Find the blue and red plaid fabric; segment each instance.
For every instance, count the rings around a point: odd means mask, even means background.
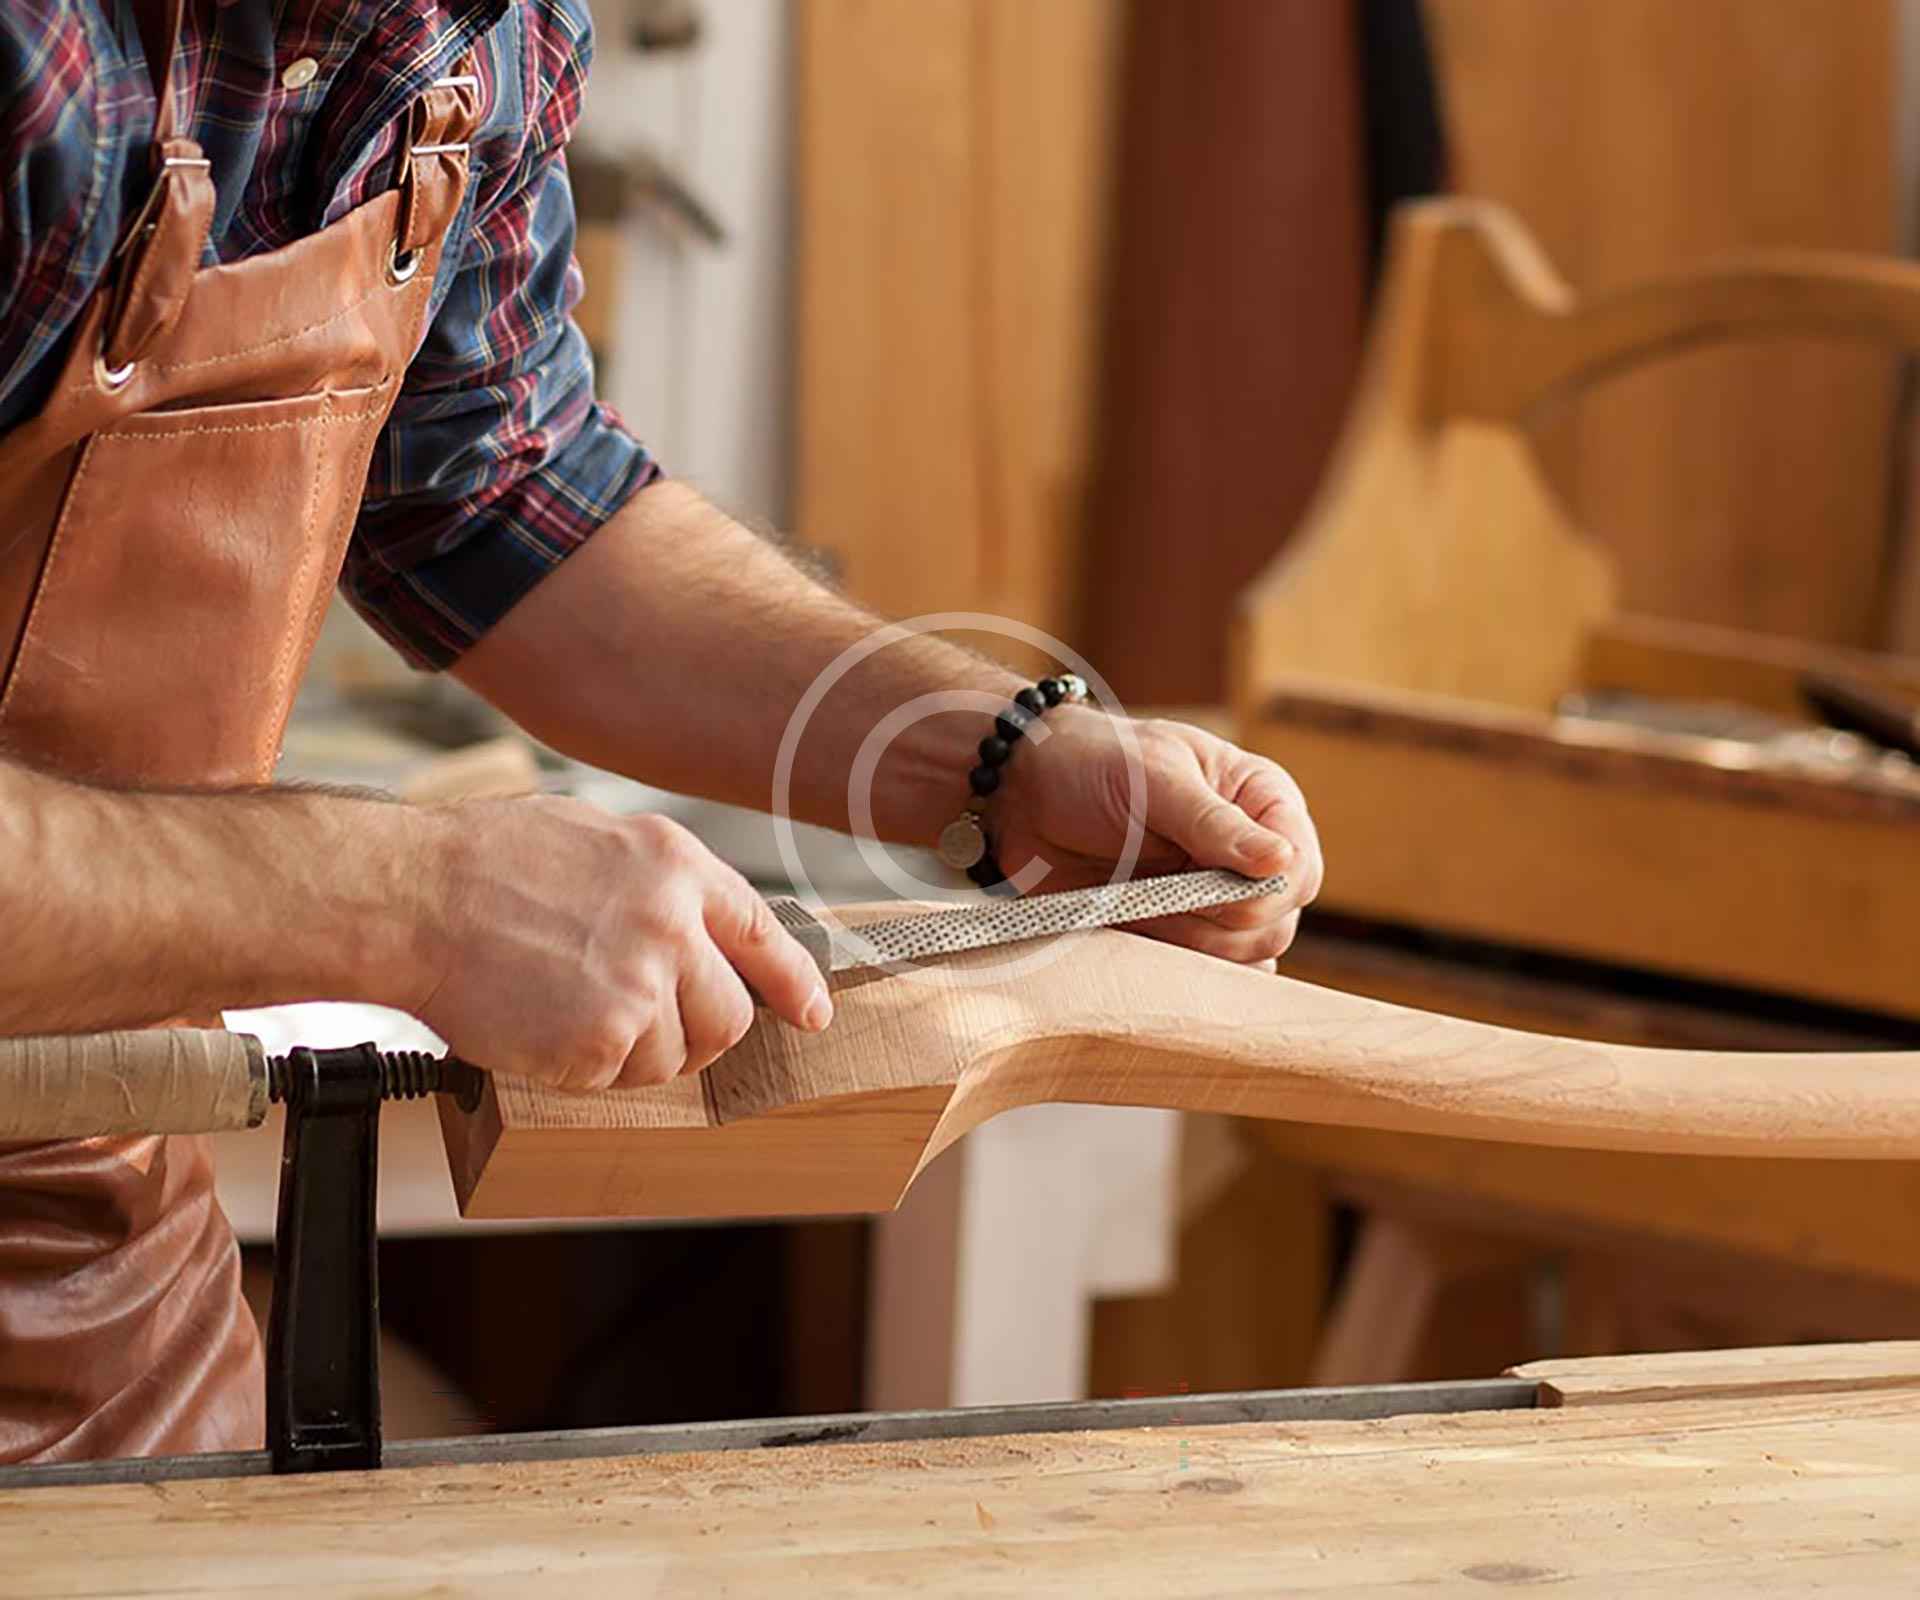
[[[175,79],[181,129],[206,149],[219,197],[207,261],[233,261],[282,246],[342,216],[392,182],[396,144],[412,99],[476,41],[485,115],[472,152],[472,183],[439,265],[431,324],[378,449],[341,584],[349,598],[402,653],[421,666],[445,667],[659,471],[649,454],[594,397],[590,352],[569,314],[581,291],[563,150],[579,113],[592,44],[582,0],[189,0]],[[152,83],[128,0],[4,0],[0,23],[0,430],[32,416],[55,380],[77,315],[100,283],[124,224],[144,199],[154,112]],[[282,87],[284,67],[306,57],[319,69],[303,88]]]

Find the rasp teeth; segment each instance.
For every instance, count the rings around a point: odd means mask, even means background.
[[[838,942],[837,964],[895,965],[1087,929],[1141,921],[1279,893],[1287,887],[1284,875],[1254,880],[1234,872],[1216,869],[1139,879],[1076,890],[957,907],[920,916],[879,921],[845,933]]]

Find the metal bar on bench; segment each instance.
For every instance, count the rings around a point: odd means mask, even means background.
[[[950,1409],[868,1413],[494,1435],[388,1442],[384,1458],[387,1469],[605,1458],[718,1450],[771,1449],[818,1443],[881,1443],[1146,1427],[1372,1420],[1389,1417],[1532,1408],[1537,1402],[1537,1385],[1518,1379],[1481,1380],[1262,1391]],[[160,1482],[257,1476],[272,1471],[267,1451],[0,1468],[0,1491],[37,1487]]]

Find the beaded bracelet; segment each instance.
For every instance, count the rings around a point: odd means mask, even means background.
[[[991,892],[1006,882],[981,817],[987,803],[1000,785],[1001,771],[1028,730],[1049,709],[1060,704],[1085,701],[1088,691],[1084,680],[1072,673],[1041,679],[1032,687],[1020,690],[995,720],[994,732],[981,740],[977,750],[981,761],[969,773],[970,796],[966,811],[942,830],[936,847],[941,860],[952,868],[963,870],[972,883]]]

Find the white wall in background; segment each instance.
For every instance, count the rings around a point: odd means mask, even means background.
[[[788,479],[789,197],[791,93],[790,7],[782,0],[700,0],[703,37],[688,51],[637,53],[626,42],[627,20],[619,0],[594,0],[598,44],[594,72],[578,137],[605,151],[655,148],[720,218],[730,238],[716,249],[653,213],[636,216],[626,226],[616,320],[616,349],[600,388],[674,475],[689,480],[736,514],[776,523],[785,516]]]

